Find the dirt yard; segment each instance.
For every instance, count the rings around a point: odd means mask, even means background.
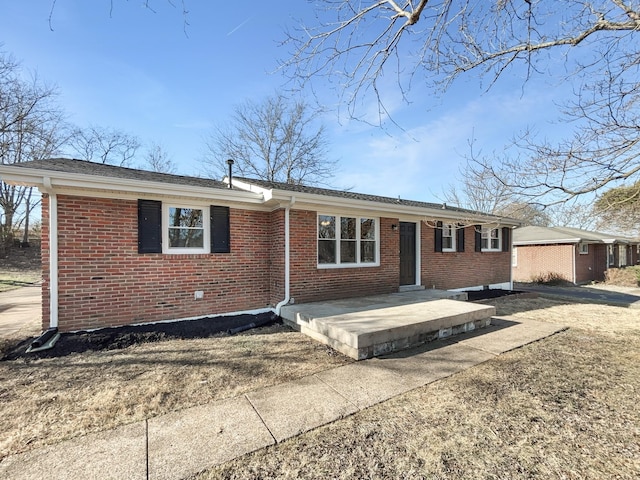
[[[458,479],[481,478],[637,478],[640,466],[640,310],[548,300],[507,297],[488,301],[497,306],[499,314],[559,323],[571,327],[567,331],[505,355],[457,375],[416,390],[322,428],[200,474],[198,480],[217,478],[257,479],[262,478],[435,478]],[[0,362],[0,459],[7,455],[219,399],[237,396],[251,390],[288,381],[352,361],[279,324],[231,336],[224,334],[202,339],[171,339],[114,350],[88,351],[52,358],[22,358]]]

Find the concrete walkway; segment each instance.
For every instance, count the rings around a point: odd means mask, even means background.
[[[24,287],[4,292],[0,292],[0,338],[23,337],[36,336],[40,334],[42,325],[41,286],[34,286]]]
[[[239,397],[227,399],[171,413],[114,429],[73,439],[5,458],[0,464],[0,477],[14,480],[46,478],[65,479],[182,479],[203,470],[335,421],[368,407],[488,361],[505,352],[544,338],[564,329],[560,326],[541,322],[493,318],[492,326],[482,330],[435,342],[416,349],[354,363],[283,384],[256,390]]]

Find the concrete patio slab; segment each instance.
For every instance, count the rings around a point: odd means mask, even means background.
[[[346,399],[318,378],[312,376],[293,381],[286,384],[269,387],[248,393],[247,397],[278,442],[305,432],[344,417],[357,411],[358,407]]]
[[[138,422],[111,430],[87,435],[56,444],[36,449],[25,453],[7,457],[0,462],[0,478],[16,480],[51,479],[62,480],[93,479],[117,480],[126,479],[134,480],[138,479],[143,480],[147,479],[146,442],[145,422]]]
[[[245,397],[239,397],[179,411],[148,420],[149,479],[156,480],[182,479],[214,465],[220,464],[242,455],[275,443],[273,438],[252,406]]]
[[[356,360],[370,358],[413,347],[420,344],[458,333],[485,327],[489,324],[490,317],[495,315],[495,307],[444,298],[448,295],[453,298],[457,298],[458,292],[446,292],[431,290],[418,291],[306,304],[290,305],[282,308],[281,314],[285,322],[316,340],[327,345]]]
[[[493,330],[484,334],[472,334],[467,337],[460,339],[459,344],[481,350],[496,355],[501,354],[547,337],[561,331],[566,330],[567,327],[555,324],[530,320],[513,319],[508,317],[493,317],[492,322],[495,326]]]

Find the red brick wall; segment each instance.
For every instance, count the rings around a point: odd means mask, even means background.
[[[517,246],[517,266],[513,267],[513,277],[514,281],[529,282],[535,277],[551,273],[556,274],[568,281],[573,281],[573,258],[575,254],[575,245],[571,244],[552,244],[550,245],[535,245]]]
[[[137,253],[137,204],[136,200],[96,199],[84,197],[58,196],[59,251],[59,329],[67,331],[194,317],[274,306],[284,298],[284,209],[263,213],[233,208],[230,212],[231,254],[174,255]],[[394,218],[380,218],[380,265],[375,267],[318,269],[317,264],[317,215],[316,211],[290,210],[291,266],[291,295],[297,303],[396,292],[399,286],[399,232],[391,227],[399,221]],[[434,253],[433,228],[421,224],[421,279],[424,286],[446,289],[509,282],[510,254],[505,252],[475,253],[473,227],[467,227],[465,253]],[[48,200],[45,195],[43,202],[43,327],[49,327],[49,271]],[[194,300],[195,290],[204,290],[204,300]]]
[[[421,282],[426,288],[447,289],[454,289],[510,282],[511,252],[475,252],[475,226],[469,226],[465,228],[465,252],[435,252],[434,228],[423,222],[421,226],[421,252],[422,257],[421,270]]]
[[[339,268],[319,269],[317,265],[317,211],[292,210],[290,219],[291,257],[291,295],[297,303],[397,292],[399,285],[399,234],[391,228],[392,223],[397,223],[396,219],[380,218],[381,261],[379,267]]]
[[[269,303],[269,265],[272,236],[269,226],[269,213],[230,209],[231,253],[186,255],[137,254],[137,202],[133,200],[97,199],[82,197],[58,196],[59,250],[59,327],[61,331],[77,330],[199,316],[267,307]],[[194,300],[195,290],[204,290],[204,300]],[[46,205],[43,209],[43,223],[46,223]],[[42,236],[48,240],[46,229]]]
[[[600,281],[604,280],[604,273],[607,263],[607,254],[606,245],[602,245],[590,244],[588,247],[588,254],[581,254],[576,250],[575,254],[576,260],[576,283],[584,283],[592,281]]]

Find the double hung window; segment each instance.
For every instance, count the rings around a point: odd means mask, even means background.
[[[447,251],[451,252],[455,251],[455,247],[454,238],[455,227],[451,224],[444,224],[442,227],[442,251]]]
[[[487,228],[483,227],[481,234],[481,246],[483,251],[501,251],[501,228]]]
[[[378,220],[374,218],[331,215],[318,215],[318,246],[318,265],[322,267],[339,266],[370,266],[378,264]]]

